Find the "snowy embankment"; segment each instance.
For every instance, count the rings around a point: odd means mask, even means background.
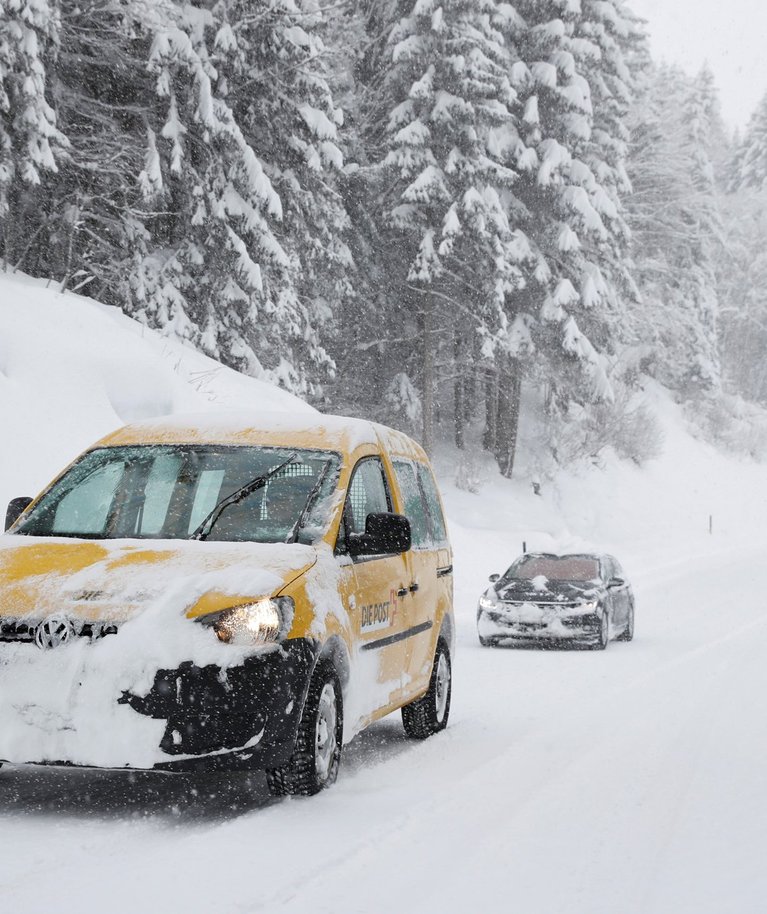
[[[767,783],[762,770],[767,740],[764,589],[766,474],[764,467],[730,459],[690,437],[677,410],[660,391],[650,391],[666,431],[665,455],[642,469],[607,459],[606,466],[567,473],[536,495],[524,479],[510,483],[490,473],[477,496],[455,489],[449,458],[439,461],[455,553],[458,639],[451,724],[446,733],[424,743],[408,743],[396,715],[369,729],[349,746],[335,788],[309,801],[271,802],[259,776],[197,778],[4,768],[0,775],[0,892],[5,910],[46,912],[57,907],[132,913],[145,910],[299,912],[523,912],[533,914],[758,914],[767,896]],[[294,398],[239,376],[95,303],[0,275],[0,499],[32,493],[80,449],[121,422],[158,412],[257,404],[285,410],[308,409]],[[636,588],[638,633],[632,644],[611,644],[605,653],[480,649],[473,629],[476,600],[488,577],[518,555],[523,540],[533,549],[605,548],[619,556]]]
[[[114,429],[134,420],[176,412],[196,412],[247,406],[255,409],[296,411],[312,409],[306,403],[268,384],[248,379],[189,348],[149,330],[115,309],[78,295],[57,293],[55,284],[0,272],[0,427],[4,430],[0,451],[0,504],[5,505],[11,496],[34,494],[87,445]]]

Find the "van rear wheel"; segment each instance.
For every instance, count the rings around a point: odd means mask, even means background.
[[[341,694],[339,681],[331,667],[323,664],[313,675],[299,725],[294,752],[284,765],[266,771],[268,789],[273,796],[296,795],[310,796],[333,784],[337,777],[341,756],[343,727]]]
[[[452,684],[452,670],[449,650],[445,641],[440,639],[437,646],[429,687],[425,695],[413,702],[402,707],[402,718],[405,731],[408,736],[415,739],[424,739],[444,729],[447,725],[450,707]]]

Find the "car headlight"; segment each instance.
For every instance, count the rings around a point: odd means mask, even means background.
[[[596,612],[599,606],[599,600],[592,600],[580,603],[577,608],[580,612],[585,613],[591,613]]]
[[[479,606],[481,609],[490,610],[495,609],[499,606],[496,600],[485,595],[482,595],[479,600]]]
[[[255,646],[276,643],[283,640],[292,626],[294,603],[291,597],[274,597],[261,599],[231,607],[203,617],[199,620],[204,625],[212,628],[221,642],[242,646],[251,645]]]

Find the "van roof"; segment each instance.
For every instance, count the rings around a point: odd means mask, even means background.
[[[424,461],[425,454],[420,446],[405,434],[367,420],[323,414],[315,411],[285,413],[281,412],[220,410],[216,412],[177,414],[144,420],[124,426],[99,441],[98,446],[112,446],[146,444],[186,444],[263,445],[314,448],[350,453],[365,445],[376,448],[381,444],[391,453]]]

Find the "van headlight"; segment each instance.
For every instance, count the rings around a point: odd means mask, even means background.
[[[479,607],[484,610],[492,610],[498,608],[498,601],[486,595],[482,595],[479,600]]]
[[[271,644],[284,640],[292,625],[294,604],[291,597],[274,597],[261,599],[231,607],[203,617],[199,620],[202,624],[213,629],[220,642],[242,646]]]

